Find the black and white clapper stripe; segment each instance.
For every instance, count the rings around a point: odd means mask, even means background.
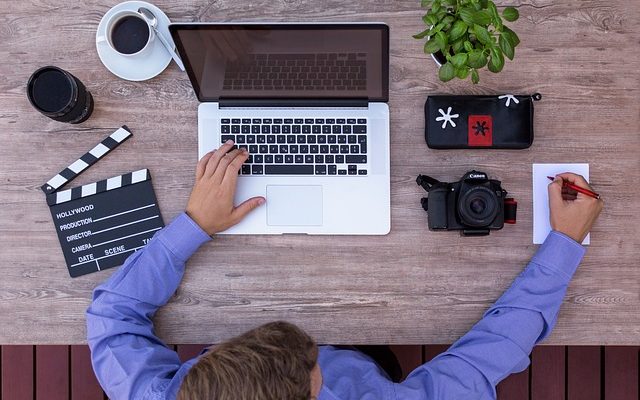
[[[116,176],[96,182],[66,190],[57,192],[47,195],[47,204],[51,206],[59,204],[100,193],[145,181],[150,179],[150,174],[147,168],[121,175]]]
[[[132,135],[127,127],[124,125],[118,129],[88,152],[52,178],[45,184],[41,188],[45,194],[50,195],[63,186],[78,176],[83,171],[103,157],[118,146]]]

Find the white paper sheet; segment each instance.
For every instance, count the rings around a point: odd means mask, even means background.
[[[555,175],[565,172],[570,172],[582,175],[589,182],[589,164],[583,163],[576,163],[572,164],[533,164],[533,244],[542,244],[551,230],[549,219],[549,209],[548,186],[551,181],[546,176],[556,177]],[[588,234],[582,244],[585,245],[590,245],[590,234]]]

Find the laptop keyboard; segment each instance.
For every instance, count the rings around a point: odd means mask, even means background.
[[[223,84],[223,90],[300,90],[363,91],[367,90],[366,73],[366,53],[320,53],[318,54],[250,54],[247,59],[228,63]]]
[[[297,119],[279,118],[229,119],[223,118],[221,122],[221,141],[233,140],[238,148],[246,148],[250,154],[248,159],[241,169],[240,174],[245,175],[360,175],[367,175],[367,120],[360,118]]]

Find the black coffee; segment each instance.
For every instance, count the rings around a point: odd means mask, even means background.
[[[67,75],[60,71],[55,69],[48,69],[39,74],[34,80],[32,84],[32,97],[35,104],[44,111],[53,113],[62,111],[72,100],[73,90],[72,83]]]
[[[119,52],[123,54],[131,54],[136,53],[144,48],[149,39],[149,28],[147,23],[141,18],[134,16],[125,16],[118,20],[113,27],[111,31],[111,41],[114,48]]]

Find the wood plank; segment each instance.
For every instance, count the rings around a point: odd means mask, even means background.
[[[195,357],[200,354],[200,353],[204,348],[210,346],[203,344],[182,344],[176,346],[176,350],[180,358],[181,362],[184,362]]]
[[[33,400],[34,392],[34,346],[28,345],[2,345],[1,364],[1,368],[2,384],[0,398],[14,400]]]
[[[402,381],[416,368],[423,364],[423,346],[417,345],[390,345],[390,349],[394,354],[398,360],[402,371]]]
[[[640,346],[605,346],[604,377],[604,389],[605,395],[604,400],[636,400],[640,398],[639,383],[640,375],[639,370],[639,358]]]
[[[425,363],[430,361],[438,355],[443,352],[447,350],[450,346],[451,345],[446,345],[439,344],[435,345],[424,345],[423,348],[423,359]]]
[[[35,372],[36,376],[36,385],[35,389],[36,393],[35,400],[69,400],[70,394],[70,380],[69,369],[70,350],[68,345],[42,345],[35,348],[36,356],[36,368]]]
[[[532,244],[531,163],[589,160],[593,187],[606,199],[606,209],[592,231],[592,244],[567,293],[560,317],[548,344],[639,344],[640,337],[640,310],[638,252],[640,245],[640,178],[638,157],[640,146],[638,103],[640,59],[639,7],[626,0],[507,1],[520,9],[521,19],[510,25],[522,39],[515,56],[499,75],[482,71],[479,85],[458,81],[440,82],[433,62],[411,35],[424,29],[418,1],[225,1],[197,0],[182,2],[159,0],[155,3],[174,21],[250,20],[381,21],[390,25],[391,234],[384,236],[222,236],[202,247],[191,260],[178,294],[156,315],[157,334],[168,342],[207,343],[233,337],[265,322],[283,319],[298,324],[321,343],[398,344],[451,343],[460,337],[505,290],[538,248]],[[12,62],[0,63],[0,233],[4,239],[0,243],[0,344],[86,343],[85,314],[94,287],[115,272],[111,269],[76,279],[69,279],[49,211],[39,186],[124,122],[135,133],[133,138],[79,177],[72,187],[143,168],[150,168],[164,220],[168,223],[183,210],[192,187],[197,148],[197,100],[187,76],[173,63],[157,77],[140,83],[119,79],[103,66],[96,53],[95,34],[100,19],[116,1],[45,0],[41,1],[3,1],[0,16],[0,56]],[[535,139],[531,148],[523,151],[440,151],[429,149],[425,144],[423,108],[426,97],[432,94],[481,94],[532,93],[538,91],[544,95],[535,110]],[[413,181],[420,172],[452,182],[474,167],[501,181],[521,205],[517,224],[482,238],[462,238],[455,232],[430,232],[419,200],[424,194]],[[49,63],[67,69],[85,83],[95,99],[95,112],[88,121],[78,125],[61,124],[36,113],[25,97],[25,85],[30,72]]]
[[[565,346],[536,346],[533,351],[531,357],[531,400],[565,400]]]
[[[104,394],[94,374],[91,363],[89,346],[83,345],[73,345],[70,350],[71,354],[70,375],[71,373],[71,400],[103,400]]]
[[[511,375],[498,384],[496,389],[497,393],[497,400],[529,400],[529,388],[530,368],[528,368],[524,371]]]
[[[601,346],[569,346],[567,350],[567,400],[601,400],[601,389],[600,385],[601,379]]]

